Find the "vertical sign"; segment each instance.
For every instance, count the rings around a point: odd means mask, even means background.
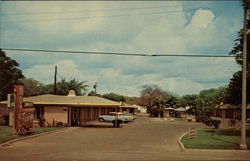
[[[19,133],[22,127],[22,119],[23,121],[22,116],[23,100],[23,85],[14,85],[14,90],[15,100],[14,117],[14,129],[15,129],[17,133]]]

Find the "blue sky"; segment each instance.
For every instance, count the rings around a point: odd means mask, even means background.
[[[134,2],[86,1],[67,2],[61,1],[51,2],[47,1],[41,2],[22,1],[1,2],[0,33],[0,48],[20,48],[91,51],[135,53],[152,54],[199,54],[228,55],[233,46],[234,40],[243,25],[243,10],[241,1],[195,1],[191,2],[185,1],[142,1]],[[14,51],[6,51],[7,55],[17,60],[25,76],[38,80],[44,83],[53,83],[54,65],[58,66],[58,78],[63,77],[67,79],[76,78],[82,81],[87,81],[91,91],[94,83],[98,81],[98,92],[102,94],[112,92],[132,96],[139,96],[143,85],[155,84],[166,90],[180,95],[196,93],[201,90],[226,85],[234,72],[241,68],[236,64],[233,58],[195,58],[173,57],[139,57],[100,55],[38,53]]]

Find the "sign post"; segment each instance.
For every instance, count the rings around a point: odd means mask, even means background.
[[[13,113],[14,119],[13,130],[13,134],[17,134],[17,135],[21,133],[22,131],[23,120],[22,118],[23,102],[23,85],[14,85],[15,104]]]

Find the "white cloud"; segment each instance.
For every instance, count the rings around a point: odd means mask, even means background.
[[[240,20],[233,20],[229,17],[218,15],[210,9],[199,9],[194,12],[195,13],[184,11],[182,6],[159,9],[159,12],[177,10],[178,12],[163,14],[141,15],[114,17],[80,19],[76,21],[60,21],[25,23],[16,23],[3,31],[4,39],[4,44],[16,47],[45,48],[67,50],[94,51],[136,53],[156,54],[160,53],[167,54],[221,54],[225,55],[228,53],[218,53],[218,50],[227,50],[232,46],[234,35],[233,33],[240,29]],[[37,65],[27,67],[24,71],[25,76],[34,78],[45,83],[49,83],[53,82],[54,72],[54,66],[58,65],[58,76],[66,77],[67,79],[74,78],[81,80],[87,80],[90,86],[98,81],[98,89],[101,93],[114,92],[126,95],[138,95],[142,85],[149,84],[157,84],[166,90],[180,94],[193,93],[206,88],[215,87],[226,84],[232,73],[240,69],[231,58],[223,59],[224,58],[213,59],[163,57],[159,58],[139,57],[130,57],[99,55],[92,56],[91,55],[80,55],[68,56],[63,55],[55,56],[46,62],[45,57],[41,60],[29,60],[36,61]],[[51,19],[79,17],[93,17],[115,15],[123,15],[137,13],[158,12],[155,9],[109,11],[103,9],[145,7],[170,5],[168,6],[182,5],[181,1],[171,2],[95,2],[41,2],[37,3],[29,2],[7,3],[2,12],[7,12],[11,8],[15,9],[15,12],[40,12],[44,10],[54,12],[63,12],[59,14],[28,15],[29,19]],[[98,10],[78,13],[63,14],[65,11]],[[27,55],[27,61],[31,58]]]
[[[41,81],[45,83],[49,83],[53,82],[55,66],[57,66],[58,71],[60,71],[61,72],[57,75],[60,77],[60,76],[65,78],[67,79],[76,78],[74,77],[81,78],[78,76],[81,76],[81,72],[72,60],[63,60],[61,61],[54,63],[56,64],[44,65],[37,65],[33,66],[30,68],[23,71],[25,76],[28,77],[33,78],[37,80]]]
[[[200,9],[195,12],[195,13],[192,17],[190,24],[187,26],[187,30],[192,33],[198,32],[199,30],[203,30],[207,28],[210,23],[212,23],[213,20],[215,16],[210,10],[206,10]]]

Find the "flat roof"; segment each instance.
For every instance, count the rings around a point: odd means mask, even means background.
[[[48,94],[44,95],[41,95],[29,97],[24,97],[22,101],[33,102],[33,104],[48,105],[72,105],[91,106],[118,106],[122,105],[118,102],[113,101],[103,98],[95,96],[69,96],[57,95]],[[7,104],[7,101],[2,101],[1,104]]]

